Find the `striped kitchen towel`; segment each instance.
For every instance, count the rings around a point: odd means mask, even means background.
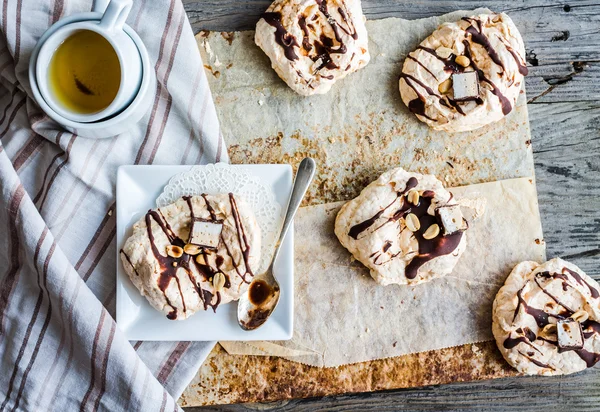
[[[117,137],[100,140],[82,138],[64,131],[40,111],[32,98],[27,76],[29,58],[37,40],[48,27],[63,16],[92,9],[91,0],[3,0],[0,26],[0,293],[0,411],[59,411],[90,410],[129,411],[178,410],[176,400],[208,354],[214,343],[168,342],[128,342],[115,324],[115,179],[118,166],[126,164],[197,164],[228,160],[218,125],[217,117],[193,34],[180,0],[136,0],[128,21],[144,41],[154,62],[158,81],[151,110],[134,129]]]

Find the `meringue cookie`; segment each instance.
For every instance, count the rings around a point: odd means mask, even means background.
[[[272,66],[279,76],[297,93],[304,96],[323,94],[329,91],[335,82],[365,66],[369,61],[368,38],[360,0],[276,0],[261,17],[256,26],[255,41],[271,60]]]
[[[435,176],[413,173],[397,168],[385,173],[365,188],[358,197],[345,204],[338,213],[335,224],[335,233],[342,245],[350,251],[354,257],[369,269],[374,280],[383,285],[396,284],[419,284],[451,273],[466,247],[466,232],[460,230],[445,236],[436,215],[436,209],[457,204],[451,193],[446,190]]]
[[[499,291],[493,305],[493,321],[492,330],[499,349],[506,360],[520,372],[531,375],[557,375],[574,373],[592,366],[600,360],[600,285],[576,266],[559,258],[555,258],[543,264],[532,262],[523,262],[516,265]],[[560,346],[556,323],[566,319],[575,321],[568,324],[581,325],[581,336],[575,336],[575,341],[583,342],[583,348]]]
[[[444,24],[423,41],[417,49],[409,54],[404,63],[399,85],[402,100],[417,117],[434,129],[450,132],[470,131],[500,120],[514,109],[524,78],[528,71],[526,65],[524,43],[518,30],[508,15],[501,14],[485,14],[464,18],[457,22]],[[453,75],[476,71],[479,83],[479,95],[464,99],[455,99],[452,84]]]
[[[153,307],[167,315],[169,319],[184,320],[199,310],[216,309],[218,305],[237,299],[246,291],[255,271],[259,267],[261,255],[261,240],[260,229],[251,210],[242,199],[231,194],[185,197],[167,206],[149,211],[133,227],[133,233],[126,241],[120,254],[123,267],[133,283]],[[203,249],[188,243],[193,218],[199,218],[214,221],[222,221],[222,229],[218,246],[214,249]]]

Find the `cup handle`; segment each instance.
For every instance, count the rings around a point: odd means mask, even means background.
[[[121,30],[132,7],[132,0],[111,0],[106,9],[99,25],[108,31],[117,31]]]
[[[92,12],[95,12],[104,13],[109,3],[109,0],[93,0]]]

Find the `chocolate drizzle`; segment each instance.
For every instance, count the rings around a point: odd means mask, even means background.
[[[599,291],[586,282],[578,273],[569,269],[565,267],[564,269],[563,267],[563,273],[566,272],[572,276],[580,285],[585,286],[589,289],[591,296],[596,299],[600,297]]]
[[[600,353],[593,353],[588,351],[584,349],[575,349],[574,352],[585,362],[587,367],[589,368],[593,366],[599,361],[600,361]]]
[[[319,11],[333,31],[334,39],[322,34],[311,42],[311,31],[315,33],[316,29],[312,23],[307,22],[307,17],[301,14],[298,17],[298,24],[303,33],[302,44],[302,48],[308,53],[304,53],[317,64],[313,74],[317,74],[320,70],[325,69],[331,70],[339,68],[332,56],[335,54],[345,54],[347,51],[347,47],[344,41],[343,34],[344,33],[356,40],[358,36],[356,29],[352,21],[349,17],[349,13],[342,7],[336,8],[341,17],[341,21],[337,21],[331,14],[329,10],[327,0],[316,0]],[[283,47],[288,60],[293,61],[299,59],[293,47],[299,47],[298,43],[295,37],[286,30],[282,23],[282,18],[281,13],[269,12],[262,15],[267,23],[276,28],[275,34],[276,42]],[[331,80],[335,78],[331,75],[322,75],[321,77]],[[311,22],[318,19],[320,15],[316,14],[312,17]],[[353,54],[350,60],[353,60],[355,55]]]
[[[455,58],[456,60],[456,54],[451,54],[448,58],[444,58],[438,55],[436,51],[430,48],[423,46],[419,46],[416,48],[426,52],[432,55],[437,59],[444,63],[445,67],[444,66],[444,71],[452,73],[459,73],[464,71],[464,68],[456,63]]]
[[[459,114],[466,115],[458,103],[465,102],[474,101],[479,105],[483,104],[481,97],[470,98],[461,100],[454,100],[446,96],[442,97],[427,90],[421,81],[412,83],[406,82],[417,94],[418,98],[409,102],[408,106],[410,111],[431,120],[435,120],[425,114],[425,98],[417,90],[414,84],[417,84],[426,90],[430,96],[435,96],[443,106],[455,109]],[[483,32],[483,23],[478,19],[466,17],[462,19],[471,25],[465,30],[471,42],[479,45],[484,48],[494,63],[502,68],[501,76],[505,71],[505,65],[500,56],[492,45],[489,39]],[[510,101],[490,79],[486,77],[483,71],[479,69],[473,59],[471,48],[471,43],[466,38],[463,42],[465,49],[465,56],[469,58],[472,66],[478,74],[479,81],[487,83],[491,92],[498,98],[501,104],[503,114],[506,115],[512,111],[512,105]],[[430,54],[440,61],[444,64],[444,71],[451,73],[463,73],[465,68],[456,63],[456,55],[452,54],[446,58],[439,56],[435,50],[424,46],[418,46],[417,50],[422,50]],[[500,36],[497,36],[514,59],[518,67],[519,72],[524,76],[528,74],[528,69],[519,54],[512,48],[507,40]],[[435,78],[435,75],[422,63],[416,58],[410,55],[406,58],[413,60],[422,67]],[[407,79],[404,74],[400,77]]]
[[[534,364],[539,367],[544,368],[548,368],[552,370],[555,370],[555,368],[551,367],[551,366],[536,360],[532,357],[527,355],[520,351],[519,352],[520,354],[528,359]]]
[[[430,226],[437,223],[437,218],[428,214],[434,195],[434,191],[425,191],[419,198],[419,203],[415,206],[402,197],[411,189],[418,185],[418,179],[411,177],[402,191],[396,193],[396,198],[389,204],[370,218],[350,228],[348,235],[355,239],[363,232],[371,227],[381,218],[383,214],[395,204],[399,198],[403,198],[399,208],[381,224],[374,229],[375,231],[390,223],[396,222],[410,213],[415,214],[421,223],[420,229],[413,233],[418,243],[418,252],[406,267],[405,274],[408,279],[416,278],[419,268],[436,257],[447,255],[457,248],[462,238],[462,231],[443,237],[441,233],[433,239],[426,239],[422,236]],[[371,255],[376,265],[381,265],[388,262],[399,255],[401,251],[390,256],[390,259],[384,262],[378,262],[381,255],[389,250],[392,244],[388,239],[383,246],[383,252],[376,252]]]
[[[600,323],[589,319],[581,323],[584,339],[587,339],[591,337],[595,334],[596,334],[600,335]]]
[[[295,52],[294,47],[299,47],[296,38],[284,28],[281,19],[282,15],[278,12],[264,12],[261,16],[267,23],[275,28],[275,40],[284,50],[285,55],[288,60],[293,61],[298,60],[298,56]]]
[[[402,196],[406,193],[411,189],[417,186],[418,182],[416,178],[412,177],[407,181],[406,186],[404,190],[396,193],[396,198],[387,206],[383,209],[378,212],[372,217],[350,228],[348,235],[354,239],[358,239],[358,236],[363,232],[369,228],[380,218],[382,214],[394,204],[398,198]]]
[[[407,212],[415,214],[420,219],[420,229],[413,233],[418,242],[419,247],[418,251],[418,255],[414,257],[406,267],[405,274],[408,279],[412,279],[416,278],[419,268],[432,259],[452,253],[458,246],[462,238],[463,232],[458,232],[449,235],[443,236],[441,230],[439,235],[432,239],[426,239],[422,236],[430,226],[437,223],[436,217],[428,214],[427,211],[431,204],[431,198],[421,196],[417,206],[411,206]]]
[[[465,54],[470,60],[472,65],[477,72],[480,80],[488,84],[491,88],[491,92],[498,97],[502,107],[503,114],[505,115],[509,114],[512,110],[512,105],[507,97],[502,94],[502,93],[494,83],[485,76],[484,72],[480,69],[478,67],[473,60],[469,42],[464,39],[463,43],[465,47]]]
[[[120,253],[124,255],[126,259],[129,264],[133,269],[137,277],[138,275],[139,277],[139,272],[138,274],[137,270],[131,261],[129,257],[124,251],[122,248],[120,251]]]
[[[166,294],[166,290],[172,279],[175,279],[182,301],[183,311],[186,311],[184,296],[181,292],[181,287],[177,272],[180,266],[179,264],[182,259],[169,256],[163,256],[156,246],[154,235],[151,228],[151,221],[153,219],[157,223],[172,245],[183,247],[185,244],[181,239],[176,236],[167,222],[163,220],[162,215],[153,210],[149,210],[145,217],[145,221],[152,251],[160,266],[161,272],[158,281],[158,288],[162,291],[166,301],[173,310],[166,316],[172,320],[177,318],[177,310]]]
[[[478,44],[484,48],[494,63],[501,67],[505,71],[505,67],[498,54],[491,44],[487,36],[483,32],[482,24],[480,20],[465,17],[462,19],[472,24],[466,30],[467,33],[471,35],[472,42]],[[479,29],[475,28],[473,25],[474,20],[477,24],[478,22]]]
[[[207,263],[210,256],[214,256],[215,264],[199,263],[195,257],[184,252],[180,257],[176,258],[161,254],[156,245],[156,241],[152,228],[152,219],[159,226],[171,245],[183,248],[187,244],[175,234],[162,212],[158,209],[157,211],[149,210],[145,216],[145,221],[152,252],[160,267],[160,271],[157,283],[158,287],[163,292],[166,302],[173,310],[166,316],[170,319],[177,319],[177,309],[167,295],[166,291],[174,278],[182,301],[182,309],[185,314],[187,309],[185,299],[182,290],[180,280],[177,275],[179,269],[184,270],[203,304],[205,311],[210,307],[215,311],[222,299],[220,292],[213,293],[208,290],[202,288],[201,283],[197,281],[191,269],[192,264],[205,281],[211,281],[216,274],[221,273],[225,278],[224,288],[230,288],[232,284],[229,276],[222,269],[226,259],[214,252],[209,253],[204,248],[200,252]],[[235,261],[229,247],[221,234],[220,242],[225,248],[237,272],[244,282],[249,283],[245,276],[253,276],[248,263],[250,248],[234,196],[229,193],[229,198],[236,227],[237,235],[245,265],[245,272],[241,273],[239,266]],[[212,220],[217,220],[216,213],[209,203],[206,194],[202,195]],[[187,196],[182,198],[187,202],[190,212],[190,220],[194,219],[195,215],[191,197]],[[139,276],[128,256],[121,250],[126,259],[133,268],[135,273]]]
[[[464,17],[463,20],[471,24],[466,30],[467,33],[471,34],[471,40],[475,43],[481,45],[487,52],[494,63],[501,67],[505,71],[505,67],[498,54],[491,44],[488,37],[483,33],[482,22],[478,19]],[[506,40],[500,36],[497,36],[504,45],[515,61],[518,67],[519,73],[524,76],[528,75],[528,69],[522,61],[521,57],[514,50]],[[474,22],[478,27],[473,26]]]
[[[313,46],[310,44],[309,35],[310,34],[309,30],[307,26],[306,19],[303,15],[299,19],[299,24],[303,32],[303,38],[302,45],[305,50],[308,51],[312,50]]]
[[[532,316],[540,329],[551,323],[549,318],[554,318],[558,320],[562,320],[570,318],[574,313],[573,309],[569,308],[543,286],[537,279],[553,279],[562,281],[563,290],[568,290],[569,282],[569,274],[578,283],[583,286],[584,285],[590,288],[590,293],[594,294],[593,289],[578,273],[567,268],[563,268],[561,273],[540,272],[535,275],[534,280],[537,287],[547,296],[564,309],[561,313],[557,314],[547,313],[543,310],[532,307],[528,305],[523,297],[524,286],[517,293],[518,303],[513,316],[513,323],[522,308],[528,315]],[[530,329],[524,328],[525,330],[517,329],[516,332],[523,335],[513,338],[510,333],[503,343],[503,346],[507,349],[511,349],[515,347],[520,343],[524,343],[532,347],[537,350],[532,344],[536,340],[544,342],[557,347],[558,352],[574,351],[585,363],[587,367],[591,367],[600,361],[600,353],[594,353],[584,349],[570,349],[558,348],[558,342],[550,339],[535,335]],[[588,319],[580,323],[584,341],[591,338],[595,335],[600,335],[600,323],[594,320]],[[519,351],[521,355],[527,358],[536,365],[542,367],[551,367],[546,365]]]
[[[515,331],[517,333],[523,335],[515,338],[511,338],[511,334],[507,337],[503,343],[504,348],[508,349],[512,349],[520,343],[524,343],[531,347],[539,353],[541,353],[532,343],[538,338],[533,331],[526,327],[522,329],[520,328]]]
[[[406,57],[416,63],[432,76],[436,81],[438,80],[434,73],[430,70],[417,59],[409,55]]]
[[[409,102],[408,107],[411,112],[424,117],[430,120],[435,120],[426,115],[425,97],[419,92],[415,86],[417,84],[426,91],[428,95],[438,98],[440,104],[446,107],[455,109],[460,115],[466,115],[458,103],[459,101],[452,99],[447,96],[442,96],[434,92],[435,91],[413,76],[405,73],[401,73],[400,78],[404,78],[408,86],[414,90],[418,97]],[[462,72],[464,69],[453,61],[456,56],[452,54],[448,59],[440,57],[434,50],[420,45],[418,48],[431,54],[441,61],[445,64],[444,70],[454,73]],[[409,55],[408,58],[414,61],[425,69],[435,78],[435,75],[430,71],[417,59]],[[479,97],[478,98],[461,100],[460,102],[472,100],[478,104],[483,104],[483,100]]]
[[[246,277],[248,274],[251,278],[254,276],[251,270],[249,263],[250,245],[249,245],[239,212],[236,201],[233,194],[229,192],[229,196],[231,207],[232,213],[235,223],[239,245],[242,252],[243,259],[244,261],[245,271],[242,277],[243,281],[247,281]]]

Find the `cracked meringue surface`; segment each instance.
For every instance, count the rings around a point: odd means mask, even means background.
[[[499,291],[493,305],[493,321],[492,330],[499,349],[507,362],[520,372],[531,375],[555,375],[575,373],[592,366],[600,360],[600,285],[576,266],[559,258],[555,258],[543,264],[528,261],[517,264]],[[581,349],[559,347],[556,324],[565,320],[569,321],[573,320],[580,324],[583,343]]]
[[[164,207],[148,211],[133,227],[133,233],[126,241],[120,252],[122,264],[131,281],[154,308],[164,313],[170,319],[185,319],[200,310],[215,309],[220,305],[238,299],[247,289],[255,270],[259,267],[261,256],[261,232],[252,210],[240,197],[228,194],[185,197]],[[206,221],[223,222],[217,247],[191,251],[188,242],[193,219],[202,219]]]
[[[345,204],[338,213],[335,224],[335,233],[342,245],[351,252],[353,256],[369,269],[373,279],[382,285],[397,284],[419,284],[451,273],[466,247],[466,232],[459,232],[446,236],[439,226],[435,211],[438,207],[456,205],[456,201],[435,176],[413,173],[397,168],[385,173],[365,188],[358,197]],[[436,234],[435,225],[440,230]]]
[[[327,93],[336,81],[343,78],[365,66],[369,61],[368,38],[360,0],[276,0],[262,15],[256,26],[255,41],[270,59],[274,70],[294,91],[303,96]]]
[[[420,44],[418,48],[409,54],[405,60],[399,82],[399,88],[403,102],[420,120],[436,130],[451,132],[470,131],[500,120],[511,112],[515,105],[528,70],[526,66],[524,43],[518,30],[508,15],[500,14],[483,14],[464,18],[459,21],[443,24]],[[466,99],[455,99],[453,85],[453,75],[472,71],[478,74],[479,94]]]

